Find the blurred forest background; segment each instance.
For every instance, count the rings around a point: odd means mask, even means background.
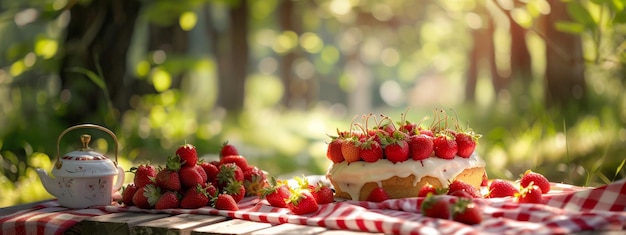
[[[0,206],[7,206],[51,197],[43,188],[34,170],[39,167],[50,171],[57,156],[56,138],[65,128],[82,123],[100,124],[114,131],[119,139],[119,162],[126,169],[141,162],[163,163],[183,142],[194,144],[204,159],[214,159],[222,143],[227,140],[254,164],[274,175],[305,174],[323,174],[330,163],[325,157],[327,135],[348,127],[353,116],[370,113],[386,115],[399,121],[401,113],[409,108],[408,119],[416,122],[437,108],[457,111],[459,119],[483,135],[477,149],[487,162],[489,177],[516,180],[527,168],[545,174],[551,181],[588,186],[598,186],[625,177],[624,163],[626,148],[626,0],[309,0],[105,0],[2,0],[0,6]],[[61,154],[72,151],[78,144],[78,135],[87,132],[94,136],[93,146],[112,157],[114,142],[105,134],[85,130],[65,137],[60,146]]]

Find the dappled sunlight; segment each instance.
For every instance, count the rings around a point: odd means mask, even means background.
[[[299,42],[303,49],[310,53],[319,53],[324,47],[324,43],[323,41],[317,34],[309,32],[304,32],[300,38]]]
[[[278,77],[266,75],[251,75],[246,83],[246,98],[244,102],[247,109],[252,110],[257,110],[269,108],[274,106],[278,104],[282,97],[284,93],[284,88],[280,81]]]
[[[56,55],[58,48],[58,44],[56,40],[42,38],[37,41],[35,45],[34,52],[39,56],[43,57],[43,59],[49,59]]]
[[[285,53],[292,49],[298,45],[298,36],[295,32],[291,31],[284,31],[284,32],[278,35],[272,46],[275,52],[276,52],[280,54]]]
[[[120,146],[119,163],[125,170],[143,162],[159,164],[181,144],[193,143],[204,160],[216,160],[221,145],[226,141],[236,146],[249,161],[276,176],[325,173],[330,163],[326,156],[327,144],[338,129],[348,130],[353,117],[364,114],[387,115],[397,122],[404,111],[413,122],[439,107],[454,116],[460,127],[470,126],[481,135],[477,151],[486,161],[490,178],[515,179],[528,168],[543,173],[551,180],[584,186],[604,184],[626,176],[622,166],[626,144],[625,44],[619,40],[626,35],[624,5],[599,1],[498,0],[494,1],[368,1],[346,0],[294,1],[129,1],[115,0],[100,5],[89,1],[78,4],[65,0],[42,0],[41,5],[10,0],[0,16],[7,21],[0,22],[0,121],[0,131],[0,207],[50,198],[41,185],[33,169],[42,168],[49,171],[54,163],[54,140],[63,129],[78,123],[97,123],[112,129],[118,135]],[[107,153],[114,150],[108,138],[94,138],[92,147]],[[433,123],[432,117],[420,124],[427,129]]]
[[[188,31],[192,29],[196,26],[198,19],[197,20],[197,15],[193,12],[185,12],[181,14],[179,20],[179,24],[183,30]]]

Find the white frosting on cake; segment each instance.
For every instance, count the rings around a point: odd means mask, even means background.
[[[443,186],[447,187],[450,181],[466,169],[486,166],[485,161],[475,152],[468,158],[464,158],[457,156],[453,159],[443,159],[436,157],[430,157],[426,159],[417,161],[410,159],[406,161],[395,164],[385,159],[382,159],[372,163],[360,161],[349,163],[346,161],[339,163],[332,164],[327,171],[327,177],[332,178],[339,186],[341,190],[349,194],[353,198],[359,198],[361,189],[363,185],[369,182],[375,182],[380,185],[382,181],[396,176],[401,178],[405,178],[412,174],[415,175],[415,185],[425,176],[430,176],[439,179]]]

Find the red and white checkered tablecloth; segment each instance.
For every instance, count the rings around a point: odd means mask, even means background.
[[[247,220],[277,224],[288,223],[326,227],[332,229],[378,232],[390,234],[565,234],[588,230],[614,230],[626,232],[626,179],[596,188],[583,188],[569,185],[553,183],[554,192],[544,195],[544,204],[522,204],[514,202],[509,198],[493,199],[475,199],[475,203],[481,208],[483,215],[483,223],[471,226],[448,220],[437,219],[421,216],[419,206],[423,198],[392,199],[379,203],[353,201],[345,201],[322,205],[317,213],[301,216],[293,215],[286,209],[271,207],[267,202],[256,197],[245,198],[239,205],[241,209],[237,211],[225,211],[207,207],[196,209],[145,210],[134,207],[123,207],[115,205],[79,210],[73,210],[61,207],[53,200],[39,204],[31,209],[20,211],[0,218],[2,234],[59,234],[85,218],[109,213],[128,212],[219,215]]]

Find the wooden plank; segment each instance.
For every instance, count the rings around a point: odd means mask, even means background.
[[[267,223],[249,221],[238,219],[233,219],[224,222],[196,228],[191,231],[191,235],[217,234],[218,235],[234,235],[249,234],[255,231],[270,227],[271,227],[271,224]]]
[[[72,230],[77,231],[81,234],[97,235],[101,234],[105,235],[108,234],[125,235],[130,234],[131,227],[132,227],[143,222],[154,220],[170,216],[169,214],[148,214],[140,213],[125,212],[121,213],[115,213],[98,216],[86,219],[76,224]]]
[[[23,210],[30,209],[36,205],[41,203],[45,201],[37,201],[39,202],[34,202],[25,204],[15,205],[13,206],[0,208],[0,216],[3,216],[15,213],[16,212]]]
[[[289,234],[310,235],[317,234],[326,231],[327,229],[323,227],[310,226],[285,223],[278,225],[265,229],[259,230],[252,233],[252,235],[264,235],[285,234]]]
[[[187,214],[182,214],[174,216],[167,217],[138,224],[131,229],[131,234],[141,235],[160,234],[172,235],[177,234],[185,235],[190,234],[190,231],[194,228],[222,222],[228,219],[228,217],[207,215]]]

